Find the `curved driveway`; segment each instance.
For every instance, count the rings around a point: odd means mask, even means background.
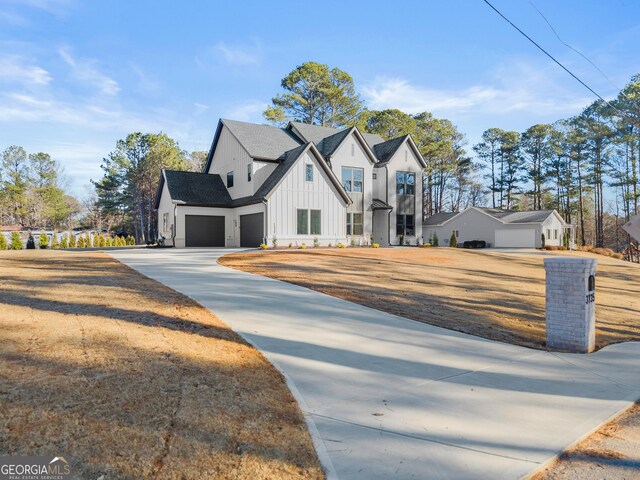
[[[401,318],[273,279],[232,270],[217,264],[216,259],[231,250],[209,249],[114,250],[111,255],[144,274],[197,300],[257,347],[285,376],[307,419],[328,478],[353,479],[515,479],[528,476],[564,448],[584,436],[640,397],[640,342],[614,345],[590,355],[553,354],[491,341]]]

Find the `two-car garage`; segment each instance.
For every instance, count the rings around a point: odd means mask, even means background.
[[[225,216],[193,215],[185,215],[185,247],[225,247]],[[240,247],[258,247],[264,240],[264,213],[253,213],[255,214],[240,215],[239,219],[240,235]]]

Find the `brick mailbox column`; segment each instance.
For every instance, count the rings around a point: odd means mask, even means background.
[[[559,350],[577,353],[588,353],[593,351],[595,347],[595,286],[596,260],[579,258],[563,257],[556,258],[546,258],[544,262],[546,273],[546,345],[549,350]]]

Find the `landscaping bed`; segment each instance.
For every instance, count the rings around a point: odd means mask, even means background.
[[[70,461],[74,478],[111,479],[202,479],[219,478],[248,479],[324,478],[302,415],[282,376],[255,350],[207,310],[186,297],[134,271],[100,252],[32,251],[0,252],[0,455],[58,455]]]
[[[302,251],[251,252],[226,255],[220,259],[220,264],[300,285],[357,303],[419,321],[488,338],[539,349],[545,349],[545,276],[543,257],[557,254],[598,258],[596,303],[597,307],[597,348],[613,343],[640,339],[640,266],[610,258],[579,252],[549,252],[505,253],[498,251],[481,251],[447,248],[348,248],[344,249],[310,249]]]

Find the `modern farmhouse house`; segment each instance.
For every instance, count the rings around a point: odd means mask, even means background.
[[[274,237],[280,245],[311,245],[316,241],[323,245],[354,241],[358,244],[369,242],[371,237],[382,245],[397,245],[402,240],[413,243],[422,235],[422,172],[426,165],[411,136],[404,136],[387,141],[376,135],[362,133],[355,127],[342,130],[294,122],[284,128],[220,119],[204,170],[199,173],[163,170],[155,206],[158,211],[158,234],[165,239],[165,244],[179,247],[202,246],[254,247],[263,242],[272,243]]]
[[[545,239],[545,245],[562,246],[565,233],[569,235],[569,244],[573,249],[575,230],[573,226],[566,223],[556,210],[526,211],[522,212],[488,208],[470,207],[461,212],[449,213],[438,213],[426,219],[423,223],[423,234],[425,242],[432,241],[435,234],[438,238],[440,245],[447,246],[454,231],[458,244],[468,241],[480,240],[486,242],[487,246],[502,248],[541,248],[543,234]]]

